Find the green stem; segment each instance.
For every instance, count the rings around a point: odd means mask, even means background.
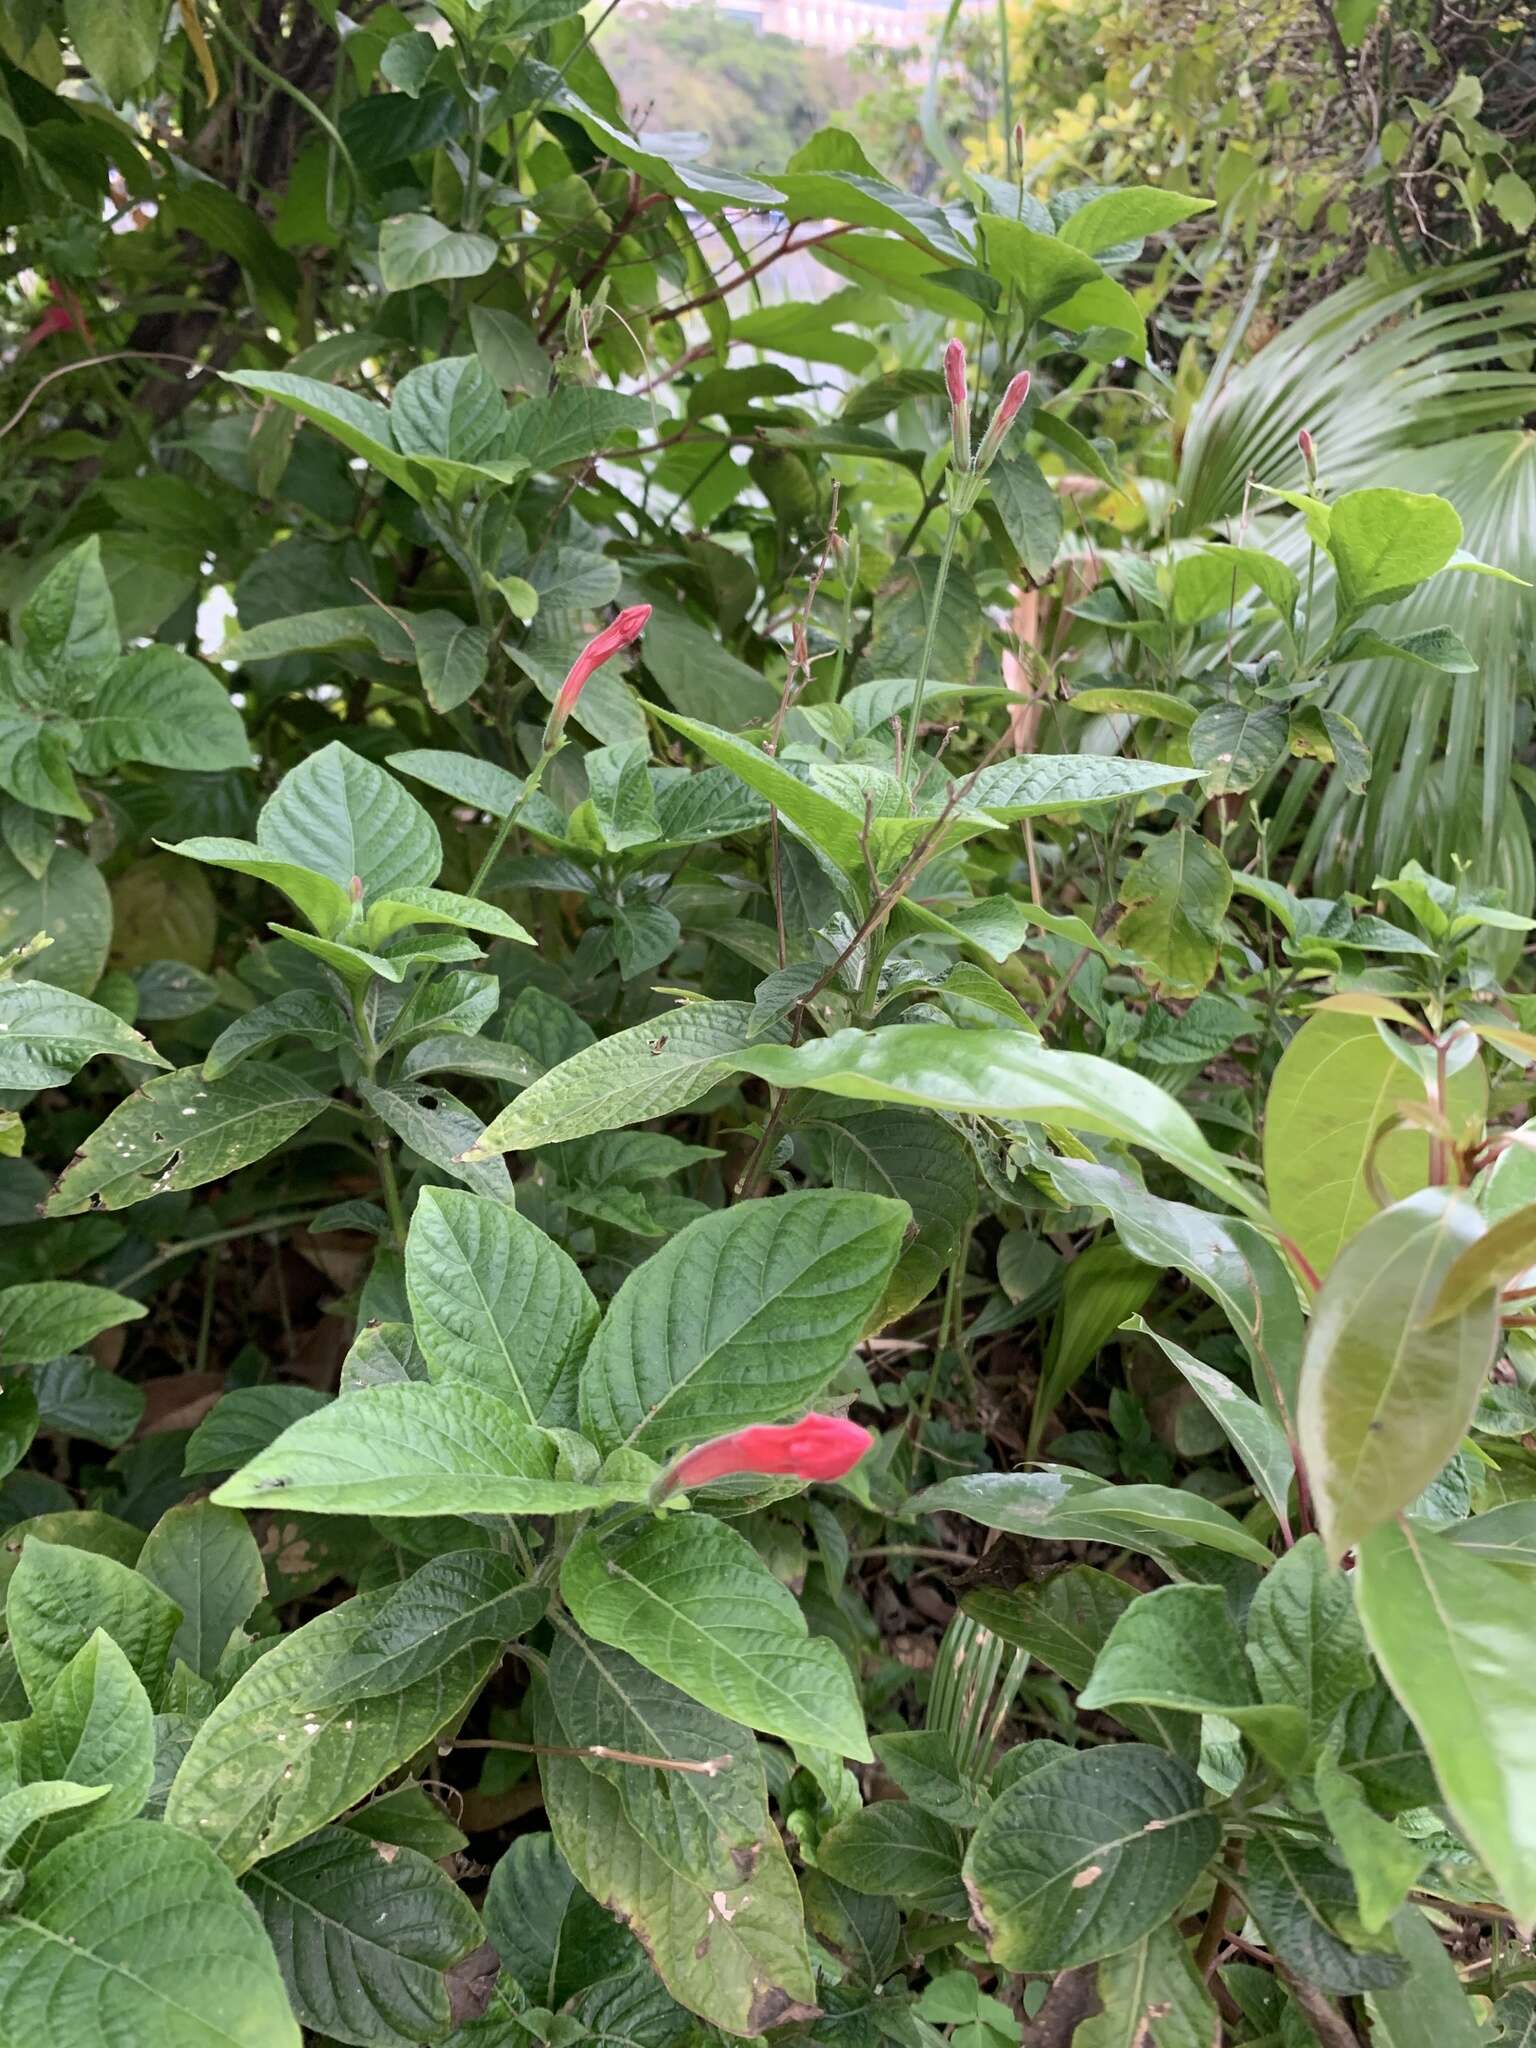
[[[948,575],[958,536],[960,518],[952,503],[950,522],[941,552],[919,665],[909,711],[902,764],[902,780],[904,788],[911,785],[924,696],[930,668],[938,621]]]
[[[524,782],[522,793],[502,821],[483,858],[466,893],[471,898],[478,898],[505,845],[512,828],[539,787],[548,764],[558,750],[558,744],[554,747],[546,748],[539,757]]]
[[[265,1218],[205,1234],[163,1247],[157,1254],[114,1282],[119,1291],[123,1291],[151,1275],[165,1265],[185,1256],[244,1237],[306,1223],[323,1211],[308,1207],[302,1210],[279,1212]]]
[[[392,1152],[392,1138],[381,1123],[373,1140],[381,1184],[392,1233],[398,1246],[404,1248],[407,1231],[405,1217]]]

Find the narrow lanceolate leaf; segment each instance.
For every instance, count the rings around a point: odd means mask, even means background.
[[[364,1797],[469,1705],[507,1642],[535,1624],[546,1604],[542,1592],[519,1584],[519,1568],[502,1553],[456,1552],[433,1559],[400,1585],[356,1596],[282,1637],[245,1672],[198,1730],[169,1790],[165,1820],[213,1849],[236,1873],[296,1842]]]
[[[522,1421],[507,1403],[467,1380],[370,1386],[349,1393],[295,1422],[213,1495],[222,1506],[390,1516],[563,1513],[646,1498],[647,1481],[588,1482],[564,1474],[559,1437]]]
[[[1491,1286],[1453,1316],[1425,1328],[1425,1318],[1455,1260],[1484,1235],[1483,1223],[1469,1198],[1433,1187],[1376,1215],[1339,1255],[1318,1300],[1303,1361],[1298,1422],[1301,1448],[1324,1540],[1334,1558],[1416,1498],[1447,1462],[1467,1428],[1497,1345],[1498,1301]]]
[[[482,1938],[478,1915],[450,1877],[430,1858],[407,1847],[378,1845],[345,1828],[329,1827],[264,1862],[246,1876],[242,1888],[257,1908],[297,2015],[306,2026],[339,2040],[400,2048],[447,2033],[452,2019],[443,1971]]]
[[[618,1769],[553,1755],[541,1759],[540,1771],[550,1823],[561,1852],[581,1885],[636,1932],[668,1990],[692,2011],[733,2034],[751,2036],[816,2014],[815,1993],[798,1890],[777,1830],[767,1819],[762,1764],[748,1744],[727,1775],[746,1774],[734,1794],[763,1824],[735,1859],[727,1854],[737,1829],[726,1826],[727,1869],[690,1863],[668,1855],[650,1830],[631,1820]],[[553,1684],[535,1683],[532,1695],[534,1733],[541,1742],[578,1747],[583,1719],[565,1722],[566,1695]],[[628,1769],[631,1776],[676,1776]]]
[[[1220,1843],[1220,1822],[1205,1810],[1206,1790],[1189,1767],[1157,1750],[1131,1743],[1065,1754],[1009,1787],[977,1830],[966,1860],[965,1877],[975,1916],[994,1960],[1012,1970],[1057,1970],[1118,1953],[1172,1916]]]
[[[580,1381],[582,1428],[604,1446],[630,1444],[658,1456],[680,1444],[794,1413],[819,1392],[844,1361],[880,1300],[898,1255],[909,1214],[906,1204],[872,1195],[810,1190],[721,1211],[695,1221],[624,1281],[592,1344]]]
[[[13,981],[0,984],[0,1088],[30,1091],[63,1085],[89,1060],[100,1055],[114,1055],[161,1068],[169,1064],[147,1040],[114,1013],[80,995],[36,981]]]
[[[47,1199],[46,1214],[67,1217],[90,1210],[124,1208],[151,1196],[191,1188],[227,1175],[278,1148],[321,1113],[328,1100],[304,1081],[278,1067],[250,1061],[219,1082],[206,1081],[198,1067],[183,1068],[152,1081],[121,1103],[86,1139]]]
[[[552,1239],[507,1205],[465,1192],[438,1188],[423,1192],[412,1219],[406,1250],[406,1281],[416,1335],[433,1378],[472,1380],[530,1422],[573,1427],[577,1412],[575,1373],[598,1324],[598,1307],[574,1262]]]
[[[268,1941],[254,1912],[209,1847],[161,1824],[132,1820],[67,1840],[51,1851],[33,1871],[19,1906],[0,1919],[0,2039],[41,2048],[93,2048],[107,2042],[158,2044],[158,2048],[300,2048],[300,2034]]]
[[[1380,1528],[1361,1544],[1354,1580],[1360,1616],[1384,1675],[1424,1740],[1446,1805],[1499,1886],[1499,1895],[1526,1928],[1536,1921],[1536,1755],[1529,1738],[1536,1707],[1536,1676],[1519,1589],[1524,1582],[1442,1535],[1408,1521]]]
[[[696,1002],[603,1039],[551,1068],[491,1123],[474,1147],[474,1157],[485,1158],[510,1150],[526,1150],[648,1120],[688,1105],[731,1073],[731,1057],[753,1041],[753,1004],[742,1002]],[[766,1035],[788,1037],[788,1027],[781,1022]]]
[[[850,1669],[830,1640],[809,1637],[800,1607],[740,1533],[713,1518],[692,1514],[668,1518],[609,1548],[595,1534],[581,1538],[566,1557],[560,1589],[577,1620],[589,1634],[626,1652],[707,1707],[783,1739],[866,1761],[872,1758]]]
[[[1471,1309],[1491,1289],[1499,1288],[1536,1261],[1536,1204],[1514,1210],[1491,1225],[1484,1235],[1462,1249],[1452,1262],[1425,1317],[1426,1328],[1439,1325]]]
[[[1155,1341],[1220,1426],[1252,1476],[1259,1491],[1283,1526],[1287,1521],[1289,1492],[1294,1479],[1294,1463],[1288,1442],[1280,1425],[1226,1376],[1150,1328],[1139,1316],[1131,1318],[1131,1327],[1140,1328]]]
[[[1096,1133],[1153,1151],[1257,1221],[1268,1220],[1263,1204],[1209,1145],[1188,1113],[1160,1087],[1114,1063],[1091,1055],[1047,1049],[1021,1033],[1000,1029],[957,1032],[948,1025],[913,1024],[896,1031],[844,1030],[799,1047],[759,1044],[737,1053],[730,1065],[786,1088],[809,1088],[854,1099],[904,1102],[956,1113],[1048,1124]]]

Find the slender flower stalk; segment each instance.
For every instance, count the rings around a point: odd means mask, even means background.
[[[874,1445],[872,1433],[846,1418],[813,1413],[797,1422],[778,1425],[753,1425],[706,1442],[676,1459],[653,1488],[652,1501],[659,1501],[672,1492],[698,1486],[723,1477],[742,1474],[797,1477],[811,1482],[843,1479]]]

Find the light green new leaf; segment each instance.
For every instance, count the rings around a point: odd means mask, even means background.
[[[1300,1247],[1316,1272],[1324,1276],[1341,1248],[1376,1214],[1377,1204],[1365,1175],[1366,1160],[1373,1157],[1378,1179],[1394,1200],[1411,1194],[1429,1182],[1429,1138],[1422,1130],[1402,1129],[1378,1136],[1403,1105],[1425,1102],[1424,1086],[1382,1040],[1371,1018],[1320,1009],[1309,1017],[1292,1039],[1273,1075],[1267,1100],[1263,1140],[1265,1174],[1275,1221]],[[1468,1062],[1454,1065],[1448,1080],[1448,1109],[1453,1126],[1481,1119],[1488,1099],[1485,1072],[1475,1053]]]
[[[1135,1743],[1066,1753],[1009,1787],[977,1830],[966,1859],[965,1875],[976,1918],[994,1960],[1012,1970],[1057,1970],[1116,1954],[1159,1926],[1175,1911],[1220,1843],[1220,1822],[1205,1810],[1205,1789],[1189,1767],[1162,1752]]]
[[[323,381],[286,372],[264,371],[222,371],[223,378],[272,400],[314,423],[417,501],[431,495],[410,461],[395,449],[387,410],[376,402]]]
[[[1446,566],[1460,546],[1463,533],[1461,519],[1450,502],[1436,496],[1386,488],[1366,488],[1345,493],[1331,505],[1327,546],[1337,571],[1342,613],[1351,616],[1369,605],[1394,602]]]
[[[276,1640],[241,1676],[198,1730],[170,1788],[164,1819],[210,1847],[236,1872],[296,1842],[367,1795],[472,1702],[507,1642],[534,1626],[547,1605],[543,1592],[520,1584],[517,1564],[500,1552],[462,1551],[434,1558],[401,1584],[356,1596]]]
[[[1090,255],[1112,246],[1162,232],[1209,208],[1214,202],[1180,192],[1149,186],[1129,186],[1100,192],[1073,211],[1057,228],[1057,239]]]
[[[85,1807],[52,1817],[31,1832],[25,1862],[30,1862],[70,1834],[133,1818],[143,1806],[154,1776],[155,1724],[149,1696],[123,1652],[102,1629],[96,1629],[41,1697],[32,1716],[13,1729],[15,1771],[22,1785],[61,1780],[101,1788],[101,1796]]]
[[[1219,1586],[1179,1583],[1140,1596],[1121,1615],[1096,1661],[1091,1682],[1079,1695],[1082,1708],[1111,1707],[1124,1703],[1196,1713],[1218,1713],[1234,1723],[1275,1767],[1287,1774],[1300,1768],[1307,1744],[1307,1722],[1295,1705],[1262,1702]]]
[[[252,754],[241,717],[223,685],[205,665],[173,647],[158,645],[130,651],[114,667],[89,704],[76,713],[82,737],[74,762],[85,774],[104,774],[127,760],[172,768],[206,771],[249,767]]]
[[[111,1789],[105,1785],[85,1786],[65,1781],[40,1780],[12,1787],[0,1795],[0,1859],[9,1860],[15,1843],[26,1830],[53,1817],[88,1807],[101,1801]]]
[[[168,845],[168,850],[189,859],[226,868],[266,882],[289,898],[302,915],[322,934],[338,932],[349,922],[355,907],[346,889],[329,877],[293,861],[277,858],[254,842],[232,838],[199,837]]]
[[[146,1305],[106,1288],[70,1281],[26,1282],[0,1290],[0,1358],[9,1364],[38,1364],[81,1349],[106,1329],[146,1316]]]
[[[304,759],[282,779],[257,820],[257,842],[266,854],[327,876],[345,892],[360,878],[365,902],[394,893],[397,888],[433,883],[442,863],[442,845],[430,816],[392,775],[335,740]]]
[[[1208,839],[1182,825],[1152,841],[1133,864],[1120,887],[1119,900],[1126,910],[1116,929],[1116,942],[1143,961],[1152,992],[1195,993],[1206,986],[1215,970],[1223,937],[1223,921],[1232,891],[1231,873],[1225,860]]]
[[[1369,628],[1361,628],[1350,632],[1331,657],[1335,664],[1342,665],[1355,660],[1403,661],[1443,673],[1468,674],[1477,672],[1478,663],[1458,634],[1446,627],[1433,627],[1398,637],[1383,635]]]
[[[1255,1591],[1248,1615],[1246,1653],[1264,1702],[1299,1708],[1315,1745],[1326,1736],[1345,1701],[1372,1684],[1372,1669],[1346,1575],[1328,1560],[1319,1537],[1309,1533],[1276,1563]]]
[[[496,260],[496,245],[488,236],[451,229],[430,215],[417,213],[397,216],[385,221],[379,232],[379,269],[386,291],[406,291],[426,283],[479,276],[489,270]]]
[[[1498,1300],[1491,1287],[1452,1317],[1425,1328],[1424,1319],[1454,1261],[1485,1233],[1471,1198],[1430,1187],[1382,1212],[1354,1237],[1337,1259],[1317,1302],[1304,1356],[1298,1403],[1299,1442],[1322,1535],[1334,1559],[1416,1498],[1449,1460],[1469,1425],[1498,1342]]]
[[[88,1060],[101,1055],[113,1055],[160,1068],[170,1064],[146,1038],[113,1012],[84,997],[39,981],[8,981],[0,984],[0,1088],[29,1092],[65,1084]]]
[[[300,2048],[300,2035],[268,1940],[255,1913],[209,1847],[155,1822],[129,1821],[67,1840],[48,1854],[33,1873],[19,1908],[0,1919],[0,2038],[43,2048],[105,2048],[109,2042],[155,2043],[155,2048]]]
[[[470,1380],[449,1379],[433,1383],[399,1383],[360,1388],[297,1420],[212,1496],[222,1506],[385,1516],[564,1513],[646,1498],[644,1480],[585,1483],[560,1471],[561,1445],[559,1437],[520,1420],[508,1403]]]
[[[71,43],[82,64],[113,106],[132,98],[153,76],[164,38],[165,18],[157,0],[123,0],[106,8],[93,4],[93,0],[65,0],[64,17]]]
[[[1524,1927],[1536,1923],[1536,1753],[1529,1739],[1536,1702],[1536,1666],[1518,1578],[1438,1533],[1406,1521],[1379,1527],[1361,1544],[1353,1583],[1361,1620],[1386,1679],[1422,1737],[1447,1806],[1500,1888],[1499,1895]]]
[[[470,1156],[485,1160],[507,1151],[521,1151],[646,1121],[690,1104],[733,1071],[735,1056],[752,1042],[753,1004],[746,1002],[696,1002],[606,1037],[560,1062],[532,1084],[488,1126]],[[768,1034],[787,1037],[788,1029],[781,1021]]]
[[[1066,814],[1151,795],[1195,779],[1195,771],[1166,764],[1084,754],[1059,756],[1039,754],[1022,756],[984,766],[969,782],[967,804],[984,809],[992,816],[1012,823],[1030,817]]]
[[[451,1877],[427,1856],[397,1844],[386,1858],[376,1844],[344,1827],[328,1827],[255,1867],[241,1887],[259,1912],[297,2015],[305,2026],[338,2040],[365,2042],[372,2048],[402,2048],[446,2034],[452,2022],[444,1971],[482,1939],[479,1917]]]
[[[987,272],[998,282],[1017,291],[1027,326],[1082,287],[1105,277],[1101,267],[1092,257],[1057,237],[996,215],[985,215],[977,222]]]
[[[1357,1779],[1326,1758],[1314,1772],[1314,1786],[1323,1816],[1355,1883],[1360,1923],[1368,1934],[1378,1934],[1401,1908],[1426,1859],[1425,1850],[1372,1810]]]
[[[565,1558],[560,1589],[578,1623],[591,1635],[624,1651],[707,1707],[780,1738],[864,1761],[873,1760],[849,1666],[830,1640],[809,1637],[800,1607],[738,1531],[710,1517],[689,1514],[670,1516],[609,1549],[595,1533],[582,1537]]]
[[[1497,1290],[1536,1261],[1536,1204],[1507,1212],[1455,1256],[1423,1318],[1424,1328],[1433,1328],[1470,1310],[1490,1289]]]
[[[577,1414],[575,1374],[600,1319],[597,1304],[574,1262],[553,1240],[509,1206],[464,1191],[425,1189],[413,1215],[406,1248],[406,1283],[417,1338],[434,1380],[472,1380],[536,1424],[574,1426]]]
[[[171,1646],[171,1663],[179,1659],[200,1676],[211,1681],[234,1632],[243,1626],[267,1588],[257,1543],[241,1515],[205,1500],[185,1503],[168,1509],[149,1535],[138,1557],[137,1570],[180,1608],[183,1617]]]
[[[777,1420],[804,1407],[842,1365],[885,1292],[911,1214],[905,1204],[887,1198],[827,1190],[807,1190],[698,1217],[627,1277],[607,1312],[580,1375],[582,1429],[606,1448],[627,1443],[656,1456],[748,1423]]]
[[[29,1698],[37,1710],[53,1683],[100,1628],[121,1650],[153,1701],[158,1697],[172,1639],[181,1621],[181,1610],[145,1578],[112,1557],[28,1536],[7,1590],[6,1621],[19,1672]]]
[[[48,1216],[70,1216],[94,1209],[119,1210],[152,1196],[194,1187],[226,1176],[281,1146],[327,1108],[327,1098],[282,1068],[249,1061],[219,1081],[206,1081],[197,1066],[182,1068],[151,1081],[124,1101],[88,1136],[47,1199]]]

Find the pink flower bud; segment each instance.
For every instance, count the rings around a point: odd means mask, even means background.
[[[596,670],[639,638],[651,616],[652,608],[648,603],[627,608],[585,646],[572,665],[559,690],[545,731],[544,746],[547,752],[558,743],[566,722],[584,686]]]
[[[1031,384],[1031,373],[1027,369],[1014,375],[988,427],[977,457],[976,467],[978,472],[985,471],[998,453],[1011,426],[1027,399]]]
[[[695,1487],[726,1476],[746,1473],[798,1477],[812,1482],[842,1479],[865,1456],[875,1441],[870,1432],[848,1419],[813,1413],[793,1424],[751,1426],[709,1441],[678,1458],[659,1482],[653,1497],[658,1499],[675,1490]]]
[[[1298,431],[1297,443],[1304,462],[1309,479],[1315,482],[1317,474],[1317,467],[1315,446],[1312,436],[1305,427]]]
[[[953,453],[954,464],[958,470],[968,471],[971,465],[970,410],[966,354],[963,342],[955,337],[946,346],[943,359],[945,381],[950,403]]]

